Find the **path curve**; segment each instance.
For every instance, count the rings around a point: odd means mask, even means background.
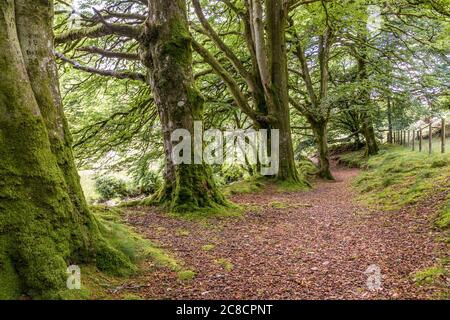
[[[358,173],[357,169],[334,168],[335,182],[318,182],[314,190],[306,192],[280,193],[267,192],[236,196],[232,200],[255,208],[242,219],[221,219],[206,223],[178,220],[154,211],[129,211],[126,216],[129,223],[145,236],[176,255],[185,264],[185,268],[195,270],[197,275],[192,281],[179,281],[176,272],[163,269],[148,271],[135,280],[144,285],[138,293],[145,299],[410,299],[425,299],[433,297],[436,289],[419,287],[411,281],[411,273],[422,268],[431,266],[442,252],[442,245],[436,241],[436,234],[431,230],[429,220],[432,212],[409,208],[395,212],[372,212],[356,201],[356,194],[351,190],[350,182]],[[372,288],[377,288],[376,275],[378,269],[381,273],[380,290],[370,291],[368,284],[373,283]],[[214,245],[214,249],[204,250],[204,245]]]

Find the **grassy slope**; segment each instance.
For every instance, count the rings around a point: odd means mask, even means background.
[[[435,153],[429,156],[427,152],[412,152],[410,149],[396,146],[382,148],[380,154],[369,159],[365,158],[362,152],[358,151],[343,155],[340,159],[340,163],[355,167],[366,168],[354,181],[354,185],[361,195],[361,200],[370,207],[385,211],[396,210],[406,206],[416,204],[432,193],[448,193],[446,199],[441,205],[433,220],[434,227],[441,229],[446,235],[443,240],[450,244],[450,151],[445,154]],[[413,275],[413,280],[419,285],[434,284],[441,283],[443,288],[442,297],[450,296],[445,279],[448,277],[450,262],[448,258],[443,258],[438,264],[420,271]]]
[[[354,183],[355,187],[359,190],[362,195],[361,197],[369,206],[378,208],[382,210],[396,210],[407,205],[416,203],[427,196],[429,192],[450,191],[449,179],[450,175],[450,153],[442,154],[435,153],[431,156],[426,153],[413,152],[408,149],[400,147],[386,147],[381,150],[380,154],[369,159],[364,158],[361,152],[354,152],[341,157],[340,162],[367,169],[361,173]],[[448,227],[448,225],[442,225],[442,227]]]
[[[90,208],[99,222],[100,229],[103,235],[114,248],[124,253],[133,263],[135,267],[134,274],[139,274],[145,261],[157,268],[168,268],[174,270],[182,269],[177,261],[153,243],[137,234],[131,227],[125,224],[122,219],[120,210],[98,206]],[[133,274],[125,273],[122,277],[101,272],[92,265],[81,265],[81,290],[67,290],[61,294],[63,299],[127,299],[132,297],[123,296],[119,294],[112,294],[114,288],[118,287]]]

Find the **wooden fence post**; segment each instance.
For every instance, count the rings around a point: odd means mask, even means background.
[[[445,153],[445,144],[446,132],[445,123],[445,119],[443,118],[441,122],[441,152],[444,153]]]
[[[429,126],[429,153],[431,156],[432,152],[432,123],[430,123]]]
[[[412,151],[415,151],[415,146],[416,132],[417,131],[413,130],[412,135]]]
[[[422,128],[420,128],[419,131],[419,152],[422,152],[422,138],[423,140],[422,135]]]

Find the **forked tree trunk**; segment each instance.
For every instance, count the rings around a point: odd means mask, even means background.
[[[163,130],[166,162],[164,186],[157,200],[169,204],[172,211],[179,212],[195,211],[199,209],[214,209],[226,204],[226,201],[215,185],[210,167],[203,164],[176,164],[171,157],[175,142],[171,142],[171,134],[178,129],[187,129],[193,138],[194,121],[202,119],[204,100],[195,86],[192,68],[192,54],[191,37],[188,27],[186,1],[149,0],[149,19],[146,26],[144,37],[147,41],[142,46],[145,64],[149,69],[149,80],[159,112]]]
[[[67,275],[66,268],[69,263],[81,263],[96,259],[99,266],[105,268],[123,266],[130,263],[122,254],[108,246],[101,237],[95,220],[88,211],[72,156],[71,141],[61,104],[55,62],[53,56],[53,36],[52,31],[53,1],[0,0],[0,289],[0,298],[14,298],[25,292],[33,296],[56,297],[58,292],[65,289]]]

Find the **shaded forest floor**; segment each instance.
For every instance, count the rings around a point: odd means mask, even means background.
[[[155,209],[131,208],[126,211],[125,219],[143,235],[171,253],[182,263],[184,272],[180,273],[166,268],[155,268],[145,261],[143,271],[126,282],[120,290],[120,294],[131,294],[143,299],[387,299],[436,298],[438,288],[432,286],[418,286],[412,279],[412,273],[431,266],[445,254],[445,244],[435,240],[440,235],[430,227],[430,220],[435,211],[436,199],[428,199],[425,203],[390,212],[378,212],[367,208],[356,200],[357,196],[351,186],[351,181],[359,173],[357,169],[337,167],[334,171],[337,182],[317,182],[313,190],[306,192],[277,193],[270,189],[258,193],[232,196],[232,200],[246,207],[248,212],[241,218],[218,218],[207,220],[183,220],[170,217]],[[382,275],[382,289],[378,291],[369,291],[366,283],[369,276],[366,271],[371,264],[379,267]]]

